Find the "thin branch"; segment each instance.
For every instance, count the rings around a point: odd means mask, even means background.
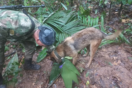
[[[123,7],[123,4],[121,0],[121,4],[118,14],[118,16],[121,16],[121,12]]]
[[[110,18],[111,14],[111,9],[112,1],[110,1],[110,5],[109,12],[109,16],[108,20],[110,21],[110,20],[111,16]]]

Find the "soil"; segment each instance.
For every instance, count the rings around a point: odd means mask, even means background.
[[[95,55],[91,65],[90,64],[90,68],[85,68],[85,66],[87,63],[89,59],[89,56],[85,57],[84,58],[81,54],[76,66],[78,70],[81,74],[82,75],[78,76],[79,84],[73,83],[73,88],[132,88],[132,48],[126,44],[117,45],[115,44],[111,44],[102,47],[98,49],[97,53]],[[20,77],[19,75],[18,80],[19,81],[15,84],[15,88],[48,88],[49,78],[49,77],[52,67],[53,60],[52,62],[49,58],[50,57],[46,57],[46,58],[39,63],[38,63],[41,67],[41,69],[36,71],[28,71],[22,70],[21,73],[24,76]],[[49,88],[65,88],[63,80],[61,76],[53,83],[53,85]],[[33,59],[35,62],[38,54],[38,51],[36,51],[36,52],[34,55]],[[10,88],[11,88],[11,86],[7,87]]]

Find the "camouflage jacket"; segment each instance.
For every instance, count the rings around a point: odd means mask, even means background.
[[[5,38],[10,41],[17,41],[15,40],[19,41],[17,40],[21,41],[26,39],[33,34],[34,30],[38,29],[38,27],[40,24],[36,19],[30,16],[34,22],[35,24],[35,29],[29,34],[25,36],[24,34],[28,32],[31,28],[32,24],[31,21],[27,15],[22,12],[18,11],[8,10],[0,10],[0,37]],[[21,39],[18,39],[19,38]]]

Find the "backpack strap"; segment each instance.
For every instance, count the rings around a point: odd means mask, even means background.
[[[31,34],[29,33],[32,33],[35,28],[35,24],[31,17],[27,14],[27,13],[23,8],[23,13],[28,16],[30,20],[32,25],[31,26],[30,30],[24,35],[26,36]]]

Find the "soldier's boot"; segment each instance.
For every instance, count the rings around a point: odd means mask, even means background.
[[[0,88],[6,88],[6,85],[4,84],[4,80],[1,73],[0,74]]]
[[[39,70],[40,69],[40,65],[34,64],[32,62],[32,58],[30,59],[25,59],[24,68],[26,70]]]

